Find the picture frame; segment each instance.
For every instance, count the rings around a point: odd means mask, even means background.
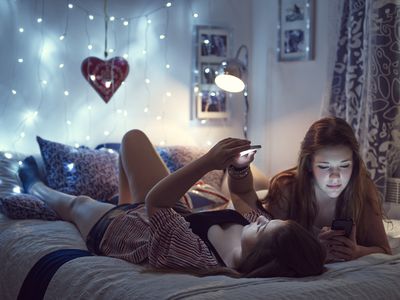
[[[314,0],[279,0],[279,6],[278,43],[277,51],[278,53],[278,61],[299,61],[312,60],[314,57],[314,7],[315,5]]]
[[[221,62],[228,59],[231,53],[231,32],[228,28],[208,26],[200,26],[195,26],[194,45],[194,69],[193,92],[194,114],[197,119],[219,119],[228,118],[229,114],[227,98],[227,93],[216,86],[214,81],[219,69]]]

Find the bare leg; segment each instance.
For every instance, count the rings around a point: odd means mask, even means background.
[[[80,232],[85,241],[90,230],[101,217],[109,210],[115,206],[111,204],[100,202],[86,196],[75,196],[63,193],[50,188],[42,182],[35,182],[30,189],[30,193],[36,196],[48,204],[59,215],[61,219],[74,223]]]
[[[124,135],[121,145],[120,154],[119,195],[119,204],[130,203],[143,203],[147,194],[155,184],[168,175],[169,171],[146,135],[141,130],[131,130]]]

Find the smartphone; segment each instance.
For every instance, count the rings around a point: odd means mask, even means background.
[[[345,232],[345,236],[348,237],[350,236],[352,229],[353,224],[353,220],[349,218],[350,219],[337,219],[333,220],[331,227],[332,230],[344,230]]]
[[[247,154],[251,152],[256,149],[260,149],[261,147],[261,145],[250,145],[250,148],[247,150],[240,152],[241,157],[242,156]]]

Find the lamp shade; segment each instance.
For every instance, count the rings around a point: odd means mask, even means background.
[[[221,63],[221,65],[215,80],[216,85],[223,90],[234,93],[240,92],[244,90],[245,86],[246,67],[244,65],[239,59],[235,58],[234,59],[230,59]]]

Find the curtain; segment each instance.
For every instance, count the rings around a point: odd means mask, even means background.
[[[342,12],[332,81],[328,99],[323,108],[324,114],[336,116],[343,118],[353,127],[361,147],[362,156],[373,179],[377,185],[382,196],[385,200],[387,183],[394,177],[398,179],[400,188],[400,40],[400,0],[343,0]],[[396,194],[400,198],[400,189]]]

